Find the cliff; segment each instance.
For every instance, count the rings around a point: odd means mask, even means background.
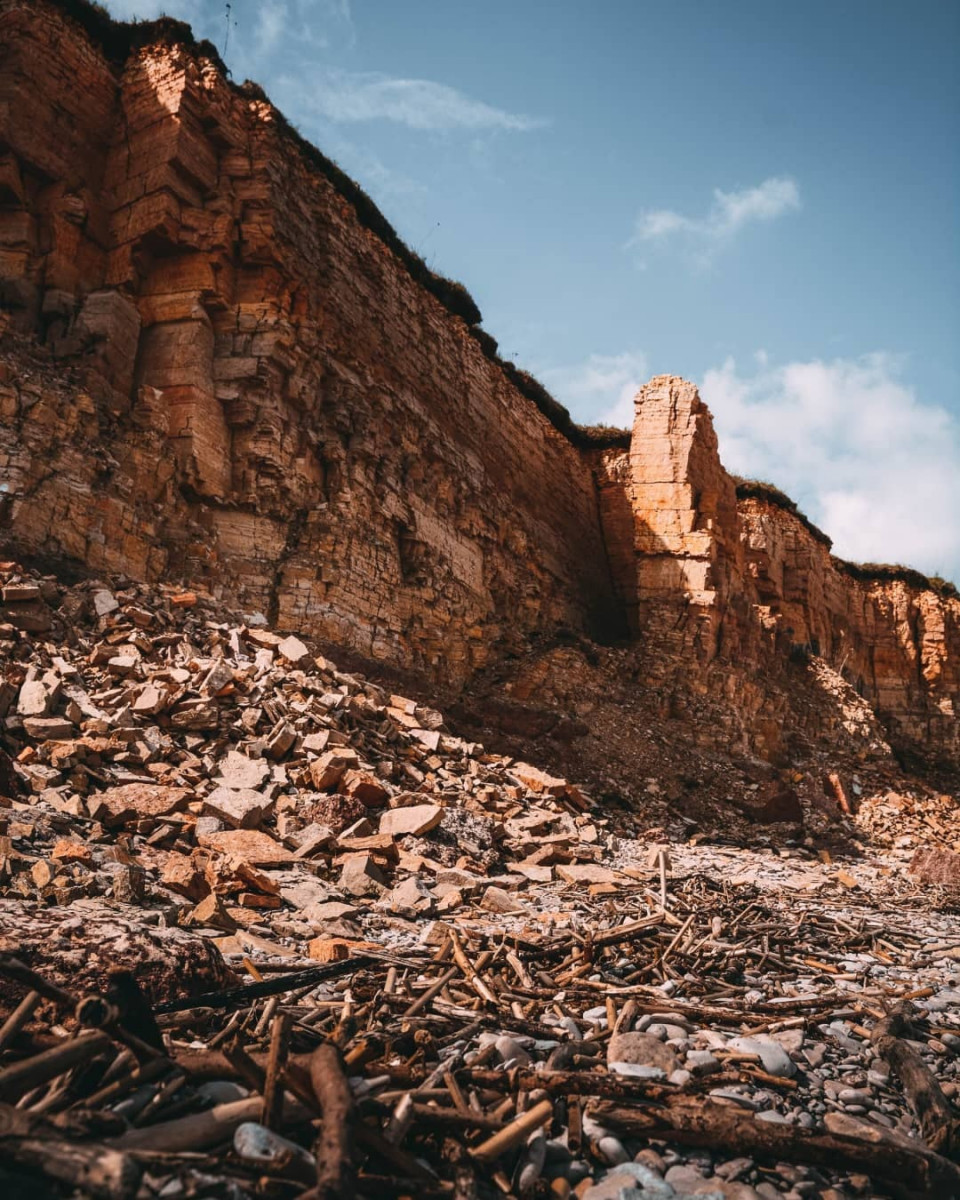
[[[161,23],[143,46],[110,43],[98,44],[59,7],[8,0],[1,5],[0,141],[3,145],[0,269],[7,327],[37,339],[46,363],[12,362],[4,382],[6,535],[16,548],[152,580],[177,575],[202,581],[277,621],[401,665],[457,680],[478,667],[499,639],[566,624],[596,634],[611,620],[612,596],[590,470],[572,443],[518,390],[458,315],[422,284],[344,192],[334,168],[309,154],[258,90],[231,87],[209,50],[184,41],[184,30]]]
[[[960,600],[909,571],[854,568],[830,556],[829,542],[771,489],[741,487],[723,468],[709,413],[690,383],[662,376],[640,391],[632,433],[591,440],[529,377],[499,360],[464,289],[427,271],[357,187],[294,134],[258,88],[230,84],[212,47],[196,44],[177,22],[117,26],[76,0],[0,0],[0,543],[11,552],[91,573],[122,573],[139,580],[185,579],[274,622],[456,688],[559,636],[609,643],[631,636],[620,656],[608,655],[604,691],[629,656],[629,677],[695,728],[695,740],[774,760],[798,737],[836,743],[858,702],[867,702],[883,724],[867,740],[887,737],[901,754],[956,765],[959,758]],[[800,671],[821,668],[836,682],[833,709]],[[550,689],[539,667],[514,692],[528,703]],[[569,695],[560,705],[576,717],[578,699]]]
[[[900,567],[858,567],[831,556],[829,540],[772,488],[739,486],[723,468],[711,417],[693,385],[673,377],[657,377],[638,392],[629,451],[619,448],[595,452],[602,518],[616,585],[633,635],[644,645],[648,674],[657,681],[682,675],[686,687],[734,700],[741,711],[750,706],[736,680],[762,672],[773,678],[790,662],[816,656],[835,670],[878,714],[894,747],[956,762],[960,752],[960,601],[954,588]]]

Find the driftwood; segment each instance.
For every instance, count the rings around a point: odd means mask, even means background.
[[[171,1001],[156,1005],[153,1011],[157,1015],[171,1014],[199,1008],[223,1009],[241,1007],[256,1000],[286,993],[310,985],[315,985],[354,971],[369,957],[361,954],[353,956],[348,960],[321,965],[232,988],[206,993],[190,998]]]
[[[245,1122],[259,1120],[262,1107],[262,1097],[255,1095],[243,1099],[218,1105],[209,1110],[140,1129],[132,1129],[109,1143],[121,1150],[132,1152],[148,1152],[181,1153],[202,1150],[218,1145],[228,1140],[239,1125]],[[303,1117],[307,1114],[300,1108],[298,1116]]]
[[[351,1157],[351,1135],[355,1112],[354,1101],[344,1070],[342,1056],[338,1048],[331,1043],[324,1043],[315,1049],[310,1062],[310,1079],[322,1113],[322,1122],[315,1150],[318,1167],[316,1194],[319,1200],[350,1200],[355,1191],[355,1170]]]
[[[877,1183],[894,1188],[901,1194],[912,1197],[937,1197],[941,1200],[960,1200],[960,1167],[922,1145],[841,1114],[828,1115],[823,1132],[761,1121],[733,1105],[682,1095],[667,1101],[630,1109],[605,1100],[594,1103],[588,1111],[599,1123],[616,1132],[632,1136],[651,1137],[683,1145],[703,1147],[729,1153],[866,1173]]]
[[[32,1173],[39,1172],[62,1183],[104,1200],[125,1200],[136,1193],[140,1179],[140,1168],[131,1156],[121,1151],[95,1142],[67,1140],[55,1124],[35,1115],[4,1105],[0,1105],[0,1157],[10,1164],[14,1163]]]
[[[911,1035],[910,1020],[917,1015],[917,1009],[908,1001],[902,1001],[884,1018],[876,1023],[871,1034],[871,1040],[878,1052],[900,1079],[909,1102],[918,1120],[925,1142],[933,1151],[953,1156],[960,1145],[957,1119],[937,1080],[917,1052],[903,1037]]]
[[[96,1032],[63,1042],[57,1046],[0,1071],[0,1101],[15,1101],[31,1090],[78,1066],[88,1062],[113,1045],[111,1038],[106,1033]]]

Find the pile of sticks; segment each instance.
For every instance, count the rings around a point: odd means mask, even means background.
[[[72,1191],[109,1200],[156,1195],[302,1196],[324,1200],[413,1195],[456,1197],[548,1194],[562,1200],[578,1182],[565,1165],[582,1161],[599,1173],[645,1144],[705,1147],[722,1154],[868,1174],[879,1195],[960,1197],[958,1116],[914,1044],[932,1031],[908,999],[874,1007],[835,991],[757,1003],[735,993],[673,999],[643,982],[625,983],[607,972],[637,942],[659,946],[651,962],[694,951],[686,942],[691,922],[662,910],[593,932],[531,938],[450,933],[433,952],[366,951],[343,961],[272,973],[247,962],[250,982],[187,1000],[152,1005],[128,973],[116,971],[103,994],[73,995],[10,957],[0,958],[0,976],[24,996],[0,1031],[0,1178],[11,1195],[60,1196]],[[672,1017],[744,1034],[795,1028],[812,1031],[846,1003],[896,1076],[922,1136],[913,1138],[834,1111],[812,1128],[764,1122],[712,1093],[746,1081],[789,1092],[798,1081],[769,1075],[748,1055],[729,1055],[720,1074],[678,1082],[616,1074],[607,1068],[606,1050],[611,1034],[669,1006]],[[582,1016],[600,1003],[606,1019],[590,1022]],[[775,971],[779,957],[767,946],[765,964]]]

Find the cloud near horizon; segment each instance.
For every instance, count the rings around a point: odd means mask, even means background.
[[[351,72],[335,69],[324,73],[305,100],[314,112],[334,122],[392,121],[417,130],[443,131],[457,129],[526,132],[549,124],[545,119],[512,113],[467,96],[453,87],[429,80],[397,78],[374,72]]]
[[[733,473],[769,480],[788,493],[833,540],[836,554],[855,561],[896,562],[960,581],[960,421],[945,408],[920,402],[912,388],[900,378],[903,363],[895,356],[878,352],[855,359],[817,360],[770,368],[759,354],[754,374],[742,374],[733,358],[705,374],[700,392],[714,415],[723,463]]]
[[[754,187],[731,192],[714,189],[712,206],[704,217],[690,217],[669,209],[644,210],[638,216],[627,248],[635,250],[652,245],[663,245],[669,241],[680,241],[702,262],[707,262],[745,227],[753,223],[769,222],[789,212],[798,211],[801,207],[799,188],[794,180],[788,177],[771,177]]]
[[[570,409],[576,420],[588,422],[592,421],[627,428],[633,424],[633,397],[649,376],[646,356],[641,351],[628,351],[617,355],[592,355],[584,362],[568,366],[543,369],[536,373],[560,401]],[[594,416],[600,405],[604,406],[599,417]]]
[[[921,402],[903,377],[903,359],[887,353],[773,365],[761,350],[747,371],[732,358],[705,373],[699,390],[713,414],[723,464],[730,473],[767,480],[783,490],[833,539],[836,554],[856,562],[896,562],[960,582],[960,420],[944,407]],[[593,355],[579,364],[537,372],[578,421],[628,428],[633,424],[635,394],[650,375],[646,355],[636,350],[616,355]]]

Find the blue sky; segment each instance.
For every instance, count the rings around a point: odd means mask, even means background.
[[[808,0],[803,5],[764,0],[370,0],[233,0],[226,59],[236,79],[255,78],[298,127],[365,187],[408,243],[436,269],[467,284],[504,354],[536,373],[581,421],[630,422],[632,392],[650,375],[670,372],[696,380],[714,412],[727,467],[777,482],[834,538],[837,552],[861,560],[901,561],[960,580],[960,71],[960,5],[950,0]],[[227,30],[223,0],[106,0],[114,16],[179,15],[223,49]]]

